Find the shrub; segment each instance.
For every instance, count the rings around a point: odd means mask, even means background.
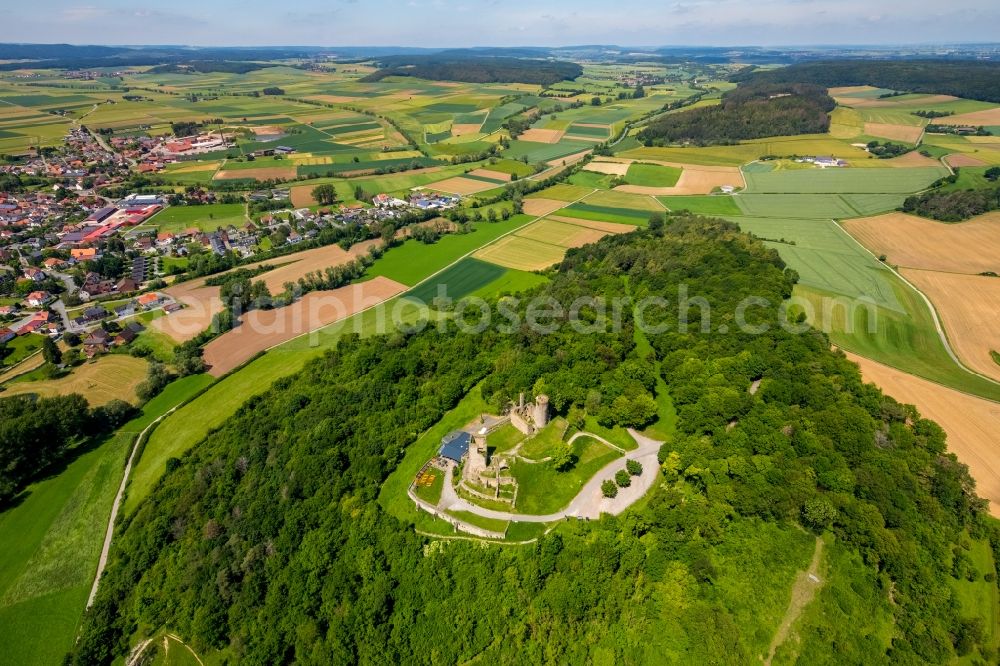
[[[633,476],[641,476],[643,469],[642,464],[636,460],[630,459],[626,461],[626,469],[629,474]]]
[[[615,482],[609,479],[603,482],[601,488],[603,495],[608,498],[613,498],[617,496],[618,492],[618,487]]]
[[[622,469],[617,472],[615,476],[615,481],[617,485],[623,488],[631,486],[631,477],[630,473],[626,469]]]

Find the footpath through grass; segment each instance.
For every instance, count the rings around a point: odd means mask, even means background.
[[[0,637],[0,662],[15,664],[56,664],[72,646],[97,566],[111,508],[132,443],[142,429],[173,406],[211,382],[211,377],[200,375],[178,380],[146,405],[141,415],[124,426],[100,445],[78,457],[56,474],[29,486],[21,496],[20,502],[0,513]]]

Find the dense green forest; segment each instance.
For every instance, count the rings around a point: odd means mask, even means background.
[[[408,76],[432,80],[444,80],[474,83],[522,83],[542,85],[551,85],[563,80],[572,80],[582,75],[583,68],[575,63],[563,61],[524,59],[511,57],[476,56],[452,56],[442,54],[436,55],[392,56],[381,58],[378,63],[382,68],[360,80],[364,82],[376,82],[390,76]]]
[[[869,85],[900,91],[943,94],[991,102],[1000,102],[1000,62],[961,60],[917,60],[897,61],[841,60],[797,64],[767,71],[756,71],[750,68],[734,76],[733,80],[766,83],[810,83],[826,87]]]
[[[630,317],[621,329],[582,334],[565,327],[565,314],[553,314],[554,333],[544,335],[505,317],[479,334],[434,328],[366,339],[350,336],[295,376],[281,380],[179,460],[171,459],[154,494],[119,528],[108,569],[70,660],[78,664],[106,664],[143,636],[166,626],[200,651],[220,650],[218,662],[247,664],[526,663],[754,663],[765,649],[787,602],[787,587],[768,585],[774,570],[791,572],[788,555],[814,540],[796,527],[832,534],[833,576],[816,628],[802,634],[801,654],[812,663],[942,663],[975,649],[982,632],[952,592],[953,554],[960,539],[994,535],[966,470],[946,449],[943,430],[860,380],[859,372],[816,331],[794,333],[776,325],[795,278],[774,252],[727,222],[678,215],[662,224],[570,251],[552,281],[533,292],[565,304],[580,296],[666,296],[674,306],[646,311],[647,323],[668,325],[647,337],[654,352],[641,353]],[[502,546],[426,538],[384,511],[375,498],[407,447],[476,385],[495,406],[523,391],[546,390],[556,410],[593,412],[622,395],[646,395],[653,387],[660,367],[679,415],[676,435],[661,449],[661,479],[647,499],[619,518],[564,523],[530,546]],[[749,324],[767,326],[755,336],[733,325],[741,298],[760,297],[745,313]],[[711,334],[700,329],[707,305],[712,309]],[[678,310],[678,285],[687,285],[689,301]],[[523,314],[526,302],[503,301],[510,312]]]
[[[1000,209],[1000,188],[986,188],[982,189],[954,190],[933,189],[920,194],[907,197],[901,207],[902,211],[947,222],[959,222],[984,213]]]
[[[647,146],[677,143],[692,143],[698,145],[722,144],[772,136],[823,133],[829,129],[829,113],[835,106],[834,100],[827,95],[825,89],[813,85],[797,84],[763,84],[743,85],[724,94],[719,105],[702,107],[665,115],[653,121],[638,134],[638,139]]]
[[[134,414],[134,408],[127,403],[115,400],[103,407],[90,409],[85,398],[77,393],[71,395],[37,399],[32,395],[0,398],[0,505],[12,498],[25,484],[40,473],[82,451],[94,436],[109,432],[125,422]]]

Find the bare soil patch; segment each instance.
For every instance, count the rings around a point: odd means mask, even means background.
[[[512,175],[508,173],[481,168],[469,172],[470,175],[478,176],[506,182],[510,182],[512,179]]]
[[[204,286],[204,279],[188,281],[168,288],[162,291],[186,307],[161,317],[151,322],[150,326],[166,334],[179,343],[185,342],[192,339],[210,326],[214,315],[223,310],[219,287]]]
[[[589,171],[609,175],[621,176],[624,177],[627,173],[630,163],[626,162],[607,162],[594,160],[583,167],[583,171]]]
[[[498,187],[499,185],[477,180],[461,177],[450,178],[434,183],[427,185],[428,188],[445,192],[462,195],[473,194]]]
[[[279,135],[285,133],[281,128],[271,125],[273,126],[252,126],[251,129],[255,136],[260,136]]]
[[[910,143],[916,143],[923,131],[922,127],[916,126],[882,123],[865,122],[864,127],[864,132],[871,136]]]
[[[281,179],[288,180],[293,179],[297,176],[297,171],[295,167],[270,167],[266,168],[243,169],[237,170],[222,170],[216,173],[213,180],[237,179],[243,179],[268,180]]]
[[[524,213],[530,215],[538,217],[547,215],[568,205],[568,202],[541,198],[523,199],[523,207]]]
[[[380,241],[374,240],[353,245],[349,251],[345,251],[337,245],[330,245],[312,249],[277,259],[275,263],[290,262],[252,279],[253,282],[263,281],[273,296],[285,290],[283,284],[289,281],[294,282],[308,273],[348,263],[367,253],[369,248]]]
[[[881,161],[883,165],[894,167],[910,168],[915,167],[935,167],[940,166],[940,162],[930,157],[928,157],[915,150],[894,158],[887,159]]]
[[[301,186],[292,187],[290,191],[290,201],[295,208],[300,208],[312,206],[318,203],[312,195],[312,191],[317,186],[313,185],[305,185]]]
[[[986,166],[987,163],[977,158],[967,154],[961,153],[954,153],[944,157],[944,159],[950,167],[975,167]]]
[[[858,364],[865,380],[876,384],[899,401],[915,405],[923,417],[936,421],[948,433],[947,448],[958,457],[959,461],[967,465],[972,476],[976,481],[978,494],[988,500],[990,513],[995,517],[1000,517],[1000,449],[996,445],[996,434],[1000,429],[1000,404],[959,392],[847,352],[847,357]]]
[[[958,99],[955,96],[943,95],[926,95],[918,99],[910,98],[903,100],[896,98],[869,99],[857,98],[845,98],[842,102],[844,105],[856,108],[879,108],[899,106],[911,106],[919,104],[924,104],[928,105],[949,102]]]
[[[280,309],[252,311],[243,315],[239,326],[212,341],[205,347],[204,358],[211,367],[209,372],[214,376],[220,376],[241,365],[258,353],[292,339],[343,319],[382,302],[405,291],[408,287],[380,275],[369,281],[346,286],[335,290],[311,292],[291,305]]]
[[[482,125],[480,124],[452,124],[452,136],[461,136],[478,133]]]
[[[551,144],[557,143],[565,134],[565,130],[547,129],[528,129],[517,137],[518,140],[532,142]]]
[[[851,219],[843,223],[845,229],[867,248],[877,255],[885,254],[889,263],[903,267],[968,274],[977,274],[987,271],[1000,272],[1000,212],[992,212],[959,224],[946,224],[902,213],[889,213],[873,217]]]
[[[1000,327],[996,326],[1000,318],[1000,278],[910,269],[901,269],[901,273],[928,297],[936,308],[953,349],[966,365],[984,375],[1000,380],[1000,366],[991,357],[991,350],[1000,351]]]
[[[932,121],[936,124],[959,125],[986,126],[991,126],[1000,125],[1000,106],[991,109],[937,118]]]

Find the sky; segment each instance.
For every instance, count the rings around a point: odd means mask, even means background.
[[[376,45],[439,47],[488,46],[557,46],[591,44],[612,44],[634,46],[711,45],[778,45],[947,43],[992,42],[1000,39],[1000,3],[995,0],[525,0],[186,0],[86,1],[58,0],[14,1],[3,11],[4,41],[85,44],[168,44],[214,46],[247,45],[371,46]]]

